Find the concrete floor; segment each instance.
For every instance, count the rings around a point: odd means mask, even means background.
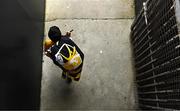
[[[134,15],[134,9],[132,0],[104,0],[102,3],[102,0],[47,0],[45,34],[46,36],[48,30],[50,26],[55,25],[59,26],[63,33],[72,29],[75,31],[72,33],[72,37],[85,54],[85,58],[83,70],[81,79],[79,82],[75,82],[70,85],[66,84],[64,80],[61,79],[61,71],[58,67],[54,65],[50,59],[45,56],[42,58],[44,59],[43,66],[42,88],[41,97],[41,109],[44,110],[110,110],[126,110],[135,108],[135,96],[133,78],[133,72],[131,60],[131,54],[129,37],[130,31],[130,27],[132,23],[132,19]]]

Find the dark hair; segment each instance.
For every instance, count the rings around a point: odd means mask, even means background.
[[[50,27],[48,34],[49,38],[54,42],[56,42],[61,39],[61,33],[60,29],[56,26],[51,26],[53,27]]]

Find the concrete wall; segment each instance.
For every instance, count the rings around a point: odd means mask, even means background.
[[[0,62],[1,60],[0,67],[0,110],[7,110],[18,109],[16,110],[25,109],[38,110],[40,106],[40,99],[42,68],[42,43],[44,31],[44,22],[42,18],[44,18],[44,0],[39,0],[39,3],[35,4],[30,0],[24,3],[22,8],[21,2],[22,4],[24,0],[4,0],[0,2],[0,11],[1,15],[0,20],[0,38],[1,36],[0,45]],[[24,9],[23,7],[31,7],[35,6],[36,4],[37,8],[32,11],[32,10],[28,8]],[[41,21],[37,21],[31,18],[35,16],[38,20],[41,19]]]
[[[178,1],[179,0],[174,1],[176,2],[176,10],[175,8],[176,14],[176,19],[178,26],[178,30],[180,34],[180,0]]]
[[[82,75],[80,82],[75,82],[71,85],[67,85],[64,80],[61,79],[61,70],[53,64],[51,60],[44,56],[43,71],[42,89],[41,102],[41,109],[77,109],[81,110],[88,109],[107,109],[111,110],[120,109],[125,110],[130,109],[134,109],[135,105],[134,92],[133,74],[131,62],[131,54],[129,38],[130,31],[130,27],[132,23],[132,19],[134,16],[134,4],[132,0],[65,0],[47,0],[46,9],[46,14],[45,37],[47,34],[49,27],[55,25],[59,26],[63,33],[72,29],[75,31],[72,33],[72,37],[79,47],[81,48],[85,55],[85,59],[84,64]]]

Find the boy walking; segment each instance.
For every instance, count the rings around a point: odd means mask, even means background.
[[[80,81],[78,80],[80,79],[83,65],[84,55],[83,53],[80,49],[72,40],[70,36],[71,36],[71,32],[67,32],[66,35],[62,35],[60,29],[56,26],[51,26],[48,33],[49,39],[50,40],[45,40],[45,52],[46,56],[50,57],[56,65],[60,67],[63,71],[62,76],[62,78],[66,79],[68,83],[71,83],[72,81],[72,79],[76,81]]]

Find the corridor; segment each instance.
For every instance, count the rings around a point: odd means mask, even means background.
[[[45,33],[45,37],[47,37],[48,28],[54,25],[59,26],[63,34],[72,29],[74,30],[72,33],[72,38],[85,54],[84,64],[81,78],[79,82],[74,82],[69,85],[61,78],[62,71],[58,67],[53,64],[52,60],[45,56],[43,56],[43,73],[42,78],[41,101],[41,110],[110,110],[123,110],[134,109],[136,105],[135,96],[134,80],[132,64],[132,57],[129,38],[130,34],[130,27],[132,23],[134,15],[134,4],[132,0],[46,0],[46,12]]]

